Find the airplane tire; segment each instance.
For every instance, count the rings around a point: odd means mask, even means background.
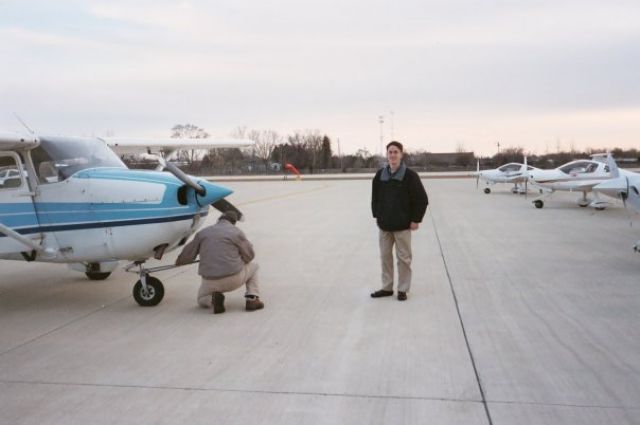
[[[485,194],[489,194],[491,192],[490,188],[485,188],[484,191]]]
[[[154,306],[160,303],[164,296],[164,287],[160,280],[154,277],[148,276],[147,275],[146,280],[148,292],[144,293],[142,284],[140,280],[137,281],[133,289],[133,297],[140,306]]]
[[[110,276],[111,272],[85,272],[86,276],[91,280],[104,280],[108,278]]]
[[[535,207],[538,208],[543,208],[544,204],[545,203],[541,200],[535,200],[537,201],[533,201]]]

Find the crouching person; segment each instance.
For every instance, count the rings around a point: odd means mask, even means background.
[[[213,308],[213,314],[219,314],[225,311],[224,302],[225,298],[224,293],[233,291],[245,284],[246,311],[252,311],[262,309],[264,305],[260,298],[257,275],[258,265],[252,261],[255,255],[252,245],[241,230],[235,226],[239,216],[233,211],[226,211],[220,217],[215,225],[209,226],[198,232],[190,243],[185,246],[176,261],[176,265],[183,265],[192,262],[200,255],[200,260],[198,272],[202,279],[201,285],[198,292],[198,304],[204,308]]]

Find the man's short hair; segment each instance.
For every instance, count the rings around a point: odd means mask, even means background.
[[[389,147],[394,146],[398,148],[402,153],[403,151],[403,144],[397,141],[391,141],[386,145],[386,149],[388,152]]]
[[[220,215],[219,220],[226,220],[230,222],[231,224],[235,224],[238,220],[238,215],[235,211],[231,210],[226,210],[228,211],[223,212],[221,216]]]

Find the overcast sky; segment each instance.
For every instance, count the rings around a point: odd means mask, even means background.
[[[498,143],[538,153],[564,148],[640,147],[640,1],[582,0],[578,1],[348,0],[122,1],[118,0],[0,1],[0,130],[21,131],[12,113],[17,112],[36,132],[103,136],[168,137],[173,124],[194,123],[216,136],[227,136],[237,126],[275,130],[284,135],[295,130],[318,129],[341,142],[343,153],[364,147],[377,154],[380,144],[379,115],[384,116],[383,133],[385,143],[390,140],[393,120],[393,136],[409,148],[439,152],[452,151],[461,146],[481,154],[494,154]]]

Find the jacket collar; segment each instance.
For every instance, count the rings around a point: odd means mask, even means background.
[[[403,181],[407,168],[404,162],[401,162],[399,167],[395,173],[391,173],[389,164],[385,165],[382,170],[382,173],[380,179],[382,181],[388,181],[392,179],[394,180]]]

